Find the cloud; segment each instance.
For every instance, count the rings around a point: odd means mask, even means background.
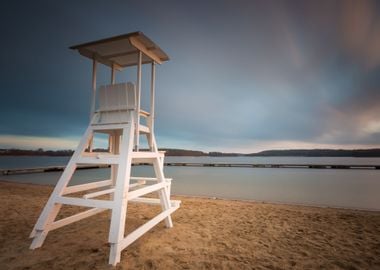
[[[46,150],[63,149],[75,149],[79,141],[79,138],[65,138],[47,137],[29,136],[7,135],[0,135],[0,148],[12,148],[31,149],[35,149],[42,148]]]
[[[58,138],[51,145],[70,145],[71,138],[79,138],[88,123],[91,62],[66,49],[69,45],[136,30],[142,30],[162,47],[171,56],[171,61],[160,66],[157,71],[156,135],[166,147],[224,150],[241,149],[245,150],[275,147],[321,146],[325,148],[380,144],[378,126],[380,111],[380,16],[378,3],[371,1],[244,1],[209,3],[193,1],[184,3],[164,2],[160,6],[144,3],[117,3],[105,7],[95,2],[88,13],[88,5],[67,1],[56,7],[34,1],[33,6],[44,6],[44,11],[26,12],[17,17],[10,16],[19,9],[13,5],[0,20],[3,25],[13,25],[7,32],[7,37],[1,45],[0,79],[0,134],[7,134],[7,145],[19,144],[26,147],[28,140],[33,148],[45,139]],[[109,70],[101,69],[98,74],[100,85],[109,81]],[[118,79],[133,78],[136,71],[131,68],[117,75]],[[167,10],[164,18],[159,10]],[[148,103],[145,91],[142,98]],[[86,18],[80,15],[86,13]]]
[[[359,1],[350,0],[342,2],[341,19],[341,26],[343,45],[348,53],[352,54],[355,59],[361,64],[367,68],[370,69],[376,68],[380,63],[380,17],[377,9],[376,8],[376,1],[365,0]]]

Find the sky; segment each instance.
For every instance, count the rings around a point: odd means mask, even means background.
[[[91,83],[91,61],[68,49],[69,46],[140,30],[158,44],[169,56],[171,60],[157,67],[155,132],[159,147],[181,148],[199,150],[249,153],[269,149],[327,148],[344,149],[380,147],[380,1],[316,1],[119,1],[10,1],[2,4],[0,20],[1,39],[0,50],[0,148],[47,149],[74,149],[89,122]],[[102,67],[98,73],[100,85],[108,83],[110,71]],[[117,74],[117,82],[134,77],[135,70],[129,69]],[[147,105],[149,80],[143,84],[143,104]],[[142,78],[148,79],[149,74],[146,67]]]

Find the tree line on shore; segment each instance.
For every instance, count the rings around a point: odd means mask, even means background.
[[[239,156],[262,157],[284,156],[315,157],[380,157],[380,149],[355,149],[349,150],[337,149],[300,149],[278,150],[268,150],[255,153],[244,154],[240,153],[207,152],[193,150],[179,149],[164,148],[159,151],[165,151],[167,156],[199,156],[222,157],[235,157]],[[0,155],[3,156],[71,156],[74,151],[72,150],[44,150],[40,148],[36,150],[14,149],[0,149]],[[94,152],[102,152],[107,151],[107,149],[95,149]]]

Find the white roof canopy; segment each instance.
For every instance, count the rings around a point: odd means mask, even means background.
[[[125,67],[137,65],[138,63],[138,53],[140,50],[143,54],[141,59],[143,64],[155,62],[159,64],[170,59],[168,55],[156,44],[141,32],[134,32],[126,34],[77,45],[70,47],[70,49],[77,50],[81,55],[97,61],[112,68],[113,67],[120,70]]]

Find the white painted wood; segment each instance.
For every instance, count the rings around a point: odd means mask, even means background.
[[[149,181],[153,181],[157,182],[158,180],[158,178],[146,177],[130,177],[131,180],[140,180]],[[165,178],[166,181],[172,181],[172,178]]]
[[[108,137],[108,150],[111,154],[112,152],[112,150],[111,150],[113,147],[113,135],[111,132]]]
[[[151,91],[150,100],[150,116],[148,120],[148,124],[149,130],[150,130],[152,134],[154,129],[155,108],[155,62],[153,61],[151,65],[151,86],[150,93]],[[148,143],[151,151],[155,151],[153,147],[153,137],[154,136],[150,135],[148,137]]]
[[[128,194],[128,200],[131,200],[140,196],[142,196],[149,193],[163,189],[168,185],[170,184],[168,183],[157,183],[159,184],[155,184],[144,187],[133,191],[130,191]]]
[[[149,198],[143,197],[139,197],[131,200],[129,200],[129,202],[136,203],[141,203],[153,205],[160,205],[161,203],[160,199],[156,198]],[[170,203],[171,207],[180,207],[178,206],[182,203],[181,202],[180,200],[170,200]]]
[[[160,58],[158,57],[153,53],[147,49],[147,48],[138,38],[134,37],[130,37],[130,43],[137,49],[141,52],[142,52],[147,56],[159,64],[163,63],[162,62]]]
[[[114,205],[115,204],[111,201],[94,199],[86,199],[80,198],[66,197],[60,196],[55,199],[57,203],[69,205],[81,206],[86,207],[93,207],[107,209],[112,209]]]
[[[118,131],[114,131],[112,135],[112,141],[113,145],[110,151],[113,155],[119,155],[120,153],[120,135]],[[112,165],[111,166],[111,176],[112,186],[114,187],[116,184],[116,180],[118,168],[118,164],[114,164]],[[111,193],[110,196],[110,200],[113,200],[114,198],[114,193]]]
[[[121,148],[120,157],[122,161],[119,165],[116,181],[114,196],[114,206],[112,210],[109,237],[109,241],[111,244],[111,248],[109,260],[110,264],[114,265],[120,262],[121,250],[120,242],[124,238],[125,228],[125,222],[127,211],[127,196],[129,188],[131,165],[134,137],[134,123],[132,116],[131,123],[123,129],[123,135],[121,141],[120,150]]]
[[[146,158],[151,158],[153,159],[163,156],[161,153],[155,152],[148,152],[140,151],[138,152],[133,152],[132,155],[133,159]]]
[[[32,249],[38,248],[42,245],[45,238],[48,232],[43,232],[47,225],[53,222],[60,209],[61,205],[56,203],[56,198],[62,194],[64,190],[72,176],[76,168],[76,161],[81,153],[83,152],[88,145],[90,138],[92,135],[91,129],[92,128],[88,127],[79,144],[77,148],[64,171],[57,183],[50,197],[38,219],[31,233],[30,237],[35,237],[30,247]]]
[[[115,84],[115,75],[116,71],[115,66],[116,65],[112,64],[111,73],[111,84]]]
[[[155,78],[155,64],[168,60],[168,56],[140,32],[136,32],[129,35],[98,41],[92,44],[83,44],[75,47],[82,55],[93,59],[91,114],[90,124],[51,195],[30,235],[34,238],[30,248],[33,249],[41,246],[48,232],[99,213],[111,208],[111,221],[108,239],[111,245],[109,263],[115,265],[120,261],[121,251],[131,243],[163,219],[167,227],[173,226],[170,214],[180,206],[180,200],[170,200],[171,179],[164,176],[163,170],[164,152],[159,152],[154,134]],[[128,202],[152,204],[160,204],[162,209],[161,213],[125,237],[125,225]],[[104,164],[111,165],[111,179],[71,186],[67,186],[79,164]],[[152,63],[150,94],[150,112],[141,110],[142,64]],[[104,86],[99,89],[99,108],[95,112],[96,100],[96,77],[97,61],[111,67],[111,85]],[[120,69],[131,64],[137,65],[137,90],[132,83],[115,84],[116,69]],[[98,153],[92,152],[93,132],[109,134],[109,153]],[[155,172],[155,177],[131,177],[131,164],[140,162],[152,164]],[[63,204],[87,207],[93,208],[60,220],[54,221]],[[150,152],[138,151],[140,133],[147,136]],[[68,197],[64,195],[80,192],[88,190],[94,190],[81,198]],[[151,192],[157,192],[160,199],[140,197]],[[138,49],[136,58],[129,60],[121,60],[136,53],[134,47]],[[93,199],[99,196],[109,194],[110,200]],[[146,117],[146,126],[140,124],[140,117]],[[127,50],[111,51],[116,48],[120,48],[124,43]],[[154,184],[145,186],[147,181]],[[101,50],[108,51],[100,55]],[[137,183],[129,182],[137,179]],[[114,45],[103,44],[110,42]],[[123,65],[120,61],[127,61]],[[106,188],[102,190],[95,190],[99,188]]]
[[[145,117],[146,118],[150,116],[150,113],[141,109],[140,110],[140,116]]]
[[[133,33],[126,34],[119,36],[95,41],[70,47],[71,49],[78,50],[80,54],[91,59],[95,59],[99,62],[109,67],[115,66],[119,71],[126,67],[137,65],[137,59],[132,56],[136,53],[137,46],[146,52],[150,56],[144,56],[143,63],[152,63],[152,58],[159,59],[160,63],[169,60],[169,58],[163,50],[156,44],[141,32],[135,32]],[[135,46],[131,44],[131,36],[139,43]]]
[[[158,177],[158,182],[162,183],[166,183],[165,188],[158,190],[158,194],[161,201],[161,206],[163,211],[169,209],[170,207],[170,198],[169,191],[167,187],[170,186],[170,182],[166,182],[165,179],[163,172],[163,167],[161,166],[161,162],[159,157],[157,157],[153,162],[153,166],[157,179]],[[169,228],[173,227],[171,216],[170,215],[165,218],[165,223],[167,228]]]
[[[135,138],[135,145],[134,147],[135,151],[138,151],[139,147],[139,130],[140,120],[141,100],[141,91],[142,67],[142,54],[141,49],[138,53],[137,72],[137,104],[136,119]]]
[[[90,104],[91,104],[90,113],[90,117],[89,115],[90,122],[93,118],[95,113],[96,99],[96,91],[97,85],[96,87],[97,75],[97,61],[94,57],[93,61],[92,72],[92,88]],[[90,140],[89,138],[89,143],[88,147],[91,152],[92,152],[93,148],[93,136],[91,136]]]
[[[79,213],[72,216],[67,217],[57,221],[55,221],[49,226],[48,230],[51,231],[70,224],[86,218],[102,212],[108,209],[95,208]]]
[[[179,208],[177,207],[172,207],[162,212],[152,219],[138,228],[127,236],[127,237],[122,240],[121,245],[121,249],[124,249],[152,228],[157,224],[164,219],[169,217],[171,213],[172,213]]]
[[[119,155],[108,152],[85,152],[83,153],[82,153],[81,157],[90,157],[98,159],[105,158],[119,158]]]
[[[140,180],[139,182],[135,183],[129,185],[129,190],[132,190],[130,189],[135,188],[146,184],[146,181],[144,181]]]
[[[85,199],[88,199],[98,197],[102,195],[113,193],[116,190],[113,188],[109,188],[111,189],[107,189],[95,192],[90,193],[83,195],[84,200]]]
[[[149,127],[145,126],[141,124],[139,126],[139,132],[142,133],[150,133],[150,131]]]
[[[163,159],[165,155],[165,151],[158,151],[158,149],[155,137],[154,132],[151,132],[150,137],[151,135],[152,145],[152,152],[156,152],[160,154],[162,159],[162,163],[163,161]]]
[[[94,182],[78,185],[70,186],[66,187],[63,192],[62,195],[65,195],[79,192],[93,189],[103,187],[112,185],[112,180],[108,179],[110,180],[105,180]]]
[[[153,162],[154,158],[134,158],[132,162],[132,164],[153,164]]]
[[[129,123],[130,122],[124,122],[126,123],[118,124],[92,124],[92,129],[95,131],[102,131],[106,130],[110,131],[121,130],[125,127],[125,125]]]
[[[96,81],[97,75],[96,77],[97,69],[97,62],[94,58],[93,60],[92,75],[92,88],[91,103],[90,120],[91,120],[93,116],[95,111],[96,97]]]
[[[101,157],[79,157],[77,163],[80,164],[119,164],[120,160],[120,158],[118,157],[107,157],[103,156]]]
[[[100,86],[99,91],[99,96],[98,100],[99,102],[98,111],[102,113],[103,112],[117,111],[128,110],[135,110],[137,107],[137,100],[135,88],[134,84],[129,82],[127,83],[122,83],[107,85]]]

